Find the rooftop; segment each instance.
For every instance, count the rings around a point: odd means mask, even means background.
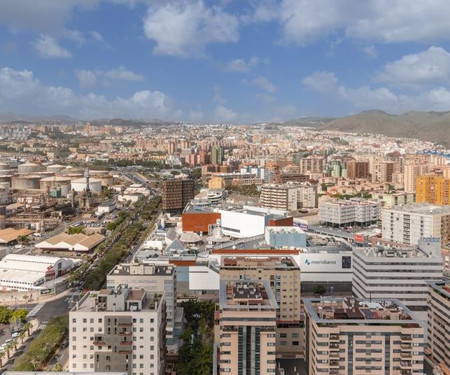
[[[157,264],[135,264],[125,263],[116,265],[108,275],[123,275],[146,276],[152,275],[159,276],[157,275],[163,276],[172,275],[175,270],[175,266],[169,264],[165,265]]]
[[[408,324],[411,328],[420,326],[418,322],[411,316],[409,309],[398,300],[380,299],[375,300],[353,299],[327,297],[323,298],[303,298],[305,309],[315,322],[321,324],[378,324]]]
[[[274,310],[278,308],[278,305],[267,281],[239,280],[232,280],[228,281],[222,280],[220,283],[220,293],[219,295],[220,307],[225,310],[255,310],[259,311],[266,310]]]
[[[272,268],[281,269],[299,269],[298,265],[295,262],[292,257],[270,257],[258,256],[252,257],[240,256],[235,257],[226,257],[222,258],[222,263],[221,267],[234,268],[246,269],[253,268],[261,268],[274,269]]]
[[[441,294],[445,298],[450,300],[450,281],[448,280],[442,280],[438,281],[429,281],[427,284],[437,292]]]
[[[428,214],[431,215],[446,214],[450,214],[450,206],[442,206],[434,205],[427,203],[411,203],[409,204],[401,205],[390,208],[385,209],[385,211],[396,211],[408,213]]]

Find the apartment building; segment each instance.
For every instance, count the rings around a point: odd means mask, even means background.
[[[297,200],[298,202],[297,187],[292,184],[262,184],[260,199],[262,206],[268,208],[272,208],[291,211],[293,210],[297,210]]]
[[[303,298],[306,316],[306,363],[309,375],[323,374],[344,375],[382,374],[389,375],[423,374],[424,330],[420,325],[411,315],[409,309],[398,300],[369,300],[334,298],[328,299],[319,299]]]
[[[296,184],[297,188],[297,192],[298,206],[301,208],[318,208],[318,188],[317,184],[313,184],[309,182],[304,182],[302,183]]]
[[[397,172],[399,167],[398,163],[393,161],[375,161],[371,166],[372,182],[392,182],[393,173]]]
[[[430,351],[430,358],[435,364],[441,368],[443,374],[450,374],[450,282],[442,280],[429,282],[428,299],[428,347]]]
[[[447,244],[450,240],[450,207],[437,206],[426,203],[416,203],[384,209],[382,210],[382,236],[383,240],[412,245],[417,245],[420,239],[424,237],[440,237],[443,245]]]
[[[322,202],[319,207],[319,218],[322,223],[339,226],[356,224],[362,226],[371,224],[376,222],[379,220],[380,212],[380,204],[381,203],[360,198],[353,198],[349,200],[341,200],[335,199],[328,201]]]
[[[429,238],[426,243],[416,248],[389,248],[380,246],[373,248],[353,248],[353,271],[352,286],[353,294],[359,298],[388,298],[400,300],[412,310],[419,311],[426,311],[427,301],[428,281],[442,279],[442,259],[440,255],[440,242]]]
[[[164,298],[147,293],[142,289],[132,289],[121,286],[113,290],[104,290],[87,293],[69,313],[69,371],[80,372],[98,372],[107,371],[125,372],[131,375],[159,375],[164,373],[164,366],[165,342],[164,338],[165,324],[165,305]]]
[[[369,174],[369,162],[365,161],[348,160],[346,163],[347,174],[347,178],[350,180],[360,179],[358,178],[364,179],[368,178]]]
[[[195,185],[193,179],[170,179],[163,181],[162,192],[162,209],[166,211],[171,211],[182,210],[190,200],[194,198],[195,190]]]
[[[139,263],[132,263],[128,264],[120,264],[114,267],[107,276],[107,289],[114,290],[121,285],[125,285],[132,289],[143,289],[151,295],[156,294],[165,295],[166,313],[166,335],[167,345],[172,345],[174,338],[174,325],[176,310],[177,288],[177,281],[176,266],[170,264],[150,263],[141,264]]]
[[[222,261],[220,269],[220,279],[224,281],[240,279],[245,280],[263,280],[268,282],[278,306],[276,313],[277,326],[276,329],[276,345],[277,357],[294,357],[302,355],[304,350],[301,339],[302,333],[301,313],[300,308],[301,301],[300,286],[300,268],[295,262],[292,257],[224,257]]]
[[[382,199],[384,203],[384,207],[387,208],[391,208],[398,205],[403,205],[407,204],[414,203],[415,197],[415,193],[410,193],[402,192],[400,193],[387,194],[383,194]]]
[[[418,177],[424,174],[428,173],[431,167],[425,163],[411,163],[405,165],[403,170],[404,186],[404,191],[408,193],[415,193],[416,189],[416,182]]]
[[[301,174],[322,173],[323,173],[325,169],[326,159],[323,157],[319,157],[309,156],[305,158],[301,158],[299,161],[299,173]]]
[[[276,316],[277,304],[275,298],[267,281],[255,280],[225,280],[220,282],[219,301],[219,310],[217,316],[215,330],[215,342],[219,349],[218,358],[219,372],[232,375],[251,374],[267,375],[276,373]]]
[[[450,205],[450,178],[446,178],[441,175],[431,174],[433,175],[423,175],[417,178],[416,183],[416,202],[421,203],[427,203],[439,205]]]

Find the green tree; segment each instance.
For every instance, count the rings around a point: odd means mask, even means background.
[[[82,233],[82,231],[86,228],[83,226],[79,226],[81,227],[69,227],[68,229],[68,233],[69,235],[73,235]]]
[[[11,318],[12,312],[13,311],[5,306],[0,306],[0,323],[5,324],[9,323]]]
[[[28,312],[28,310],[24,309],[17,309],[12,312],[10,320],[11,323],[25,322]]]
[[[325,294],[326,292],[326,288],[322,285],[317,285],[314,289],[314,291],[313,289],[314,294],[321,296]]]

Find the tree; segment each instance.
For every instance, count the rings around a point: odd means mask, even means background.
[[[69,227],[68,230],[68,234],[71,235],[83,233],[82,232],[85,227],[83,226],[79,226],[81,227]]]
[[[57,362],[53,367],[51,371],[54,372],[59,372],[63,371],[63,368],[60,362]]]
[[[27,235],[21,235],[17,237],[17,241],[21,244],[27,244],[29,241],[29,239]]]
[[[6,350],[8,361],[10,358],[10,351],[12,348],[13,347],[11,342],[5,345],[5,352]]]
[[[30,331],[32,327],[32,324],[30,322],[26,322],[23,327],[24,331],[27,331],[27,335],[30,336]]]
[[[6,354],[4,350],[1,350],[0,353],[0,367],[3,367],[3,361],[5,354]]]
[[[14,310],[11,315],[10,322],[11,323],[25,322],[28,312],[26,309],[17,309],[19,310]]]
[[[314,294],[321,296],[325,294],[326,292],[326,288],[322,285],[317,285],[314,289]]]
[[[21,343],[23,344],[26,332],[23,330],[19,333],[19,338],[21,339]]]

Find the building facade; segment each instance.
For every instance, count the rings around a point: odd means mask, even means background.
[[[272,208],[291,211],[297,209],[297,203],[298,199],[297,192],[297,186],[290,184],[266,184],[262,185],[260,199],[262,206],[268,208]]]
[[[349,300],[340,298],[328,299],[316,299],[304,298],[306,318],[306,330],[305,337],[307,350],[306,355],[306,363],[309,375],[318,375],[324,373],[338,375],[354,375],[373,374],[382,375],[423,374],[424,330],[416,320],[412,318],[407,308],[400,301],[392,300]]]
[[[442,369],[443,374],[450,374],[450,284],[448,281],[440,280],[440,281],[429,282],[428,299],[428,347],[430,350],[430,357],[433,362]]]
[[[351,225],[355,224],[363,226],[378,222],[380,215],[380,203],[378,202],[357,198],[353,198],[349,200],[333,200],[322,202],[319,207],[319,218],[322,223],[339,226],[344,225]]]
[[[195,184],[193,180],[189,179],[171,179],[163,181],[162,194],[162,209],[166,211],[178,210],[182,210],[190,200],[194,198],[195,192]]]
[[[114,290],[105,290],[87,293],[69,313],[69,370],[79,372],[100,372],[105,371],[125,372],[131,375],[160,375],[164,373],[164,366],[165,342],[164,338],[165,322],[165,306],[164,297],[151,296],[141,289],[131,289],[124,287],[119,287]]]
[[[253,375],[265,375],[276,374],[276,341],[275,337],[276,327],[276,317],[277,303],[267,282],[245,280],[236,280],[234,281],[221,281],[219,299],[219,309],[215,327],[216,335],[215,341],[219,349],[218,357],[219,361],[219,372],[234,375],[248,374]]]
[[[450,207],[445,207],[421,203],[411,204],[389,208],[382,211],[382,236],[383,240],[412,245],[417,245],[422,237],[440,237],[443,245],[447,244],[450,240]]]
[[[441,175],[436,175],[423,175],[417,178],[416,183],[416,202],[421,203],[427,203],[439,205],[450,205],[450,178],[446,178]]]

